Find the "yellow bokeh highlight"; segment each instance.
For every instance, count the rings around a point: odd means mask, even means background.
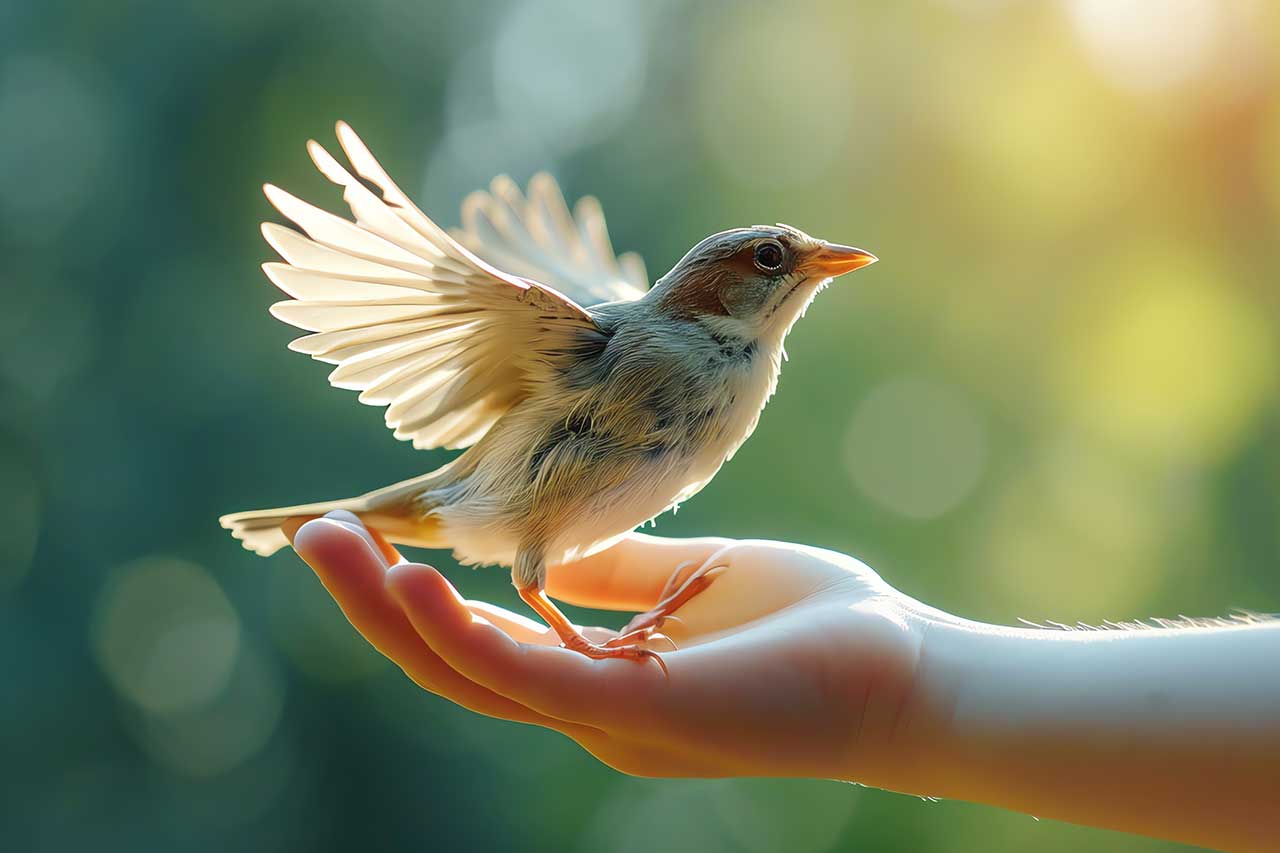
[[[1072,320],[1048,385],[1058,412],[1068,424],[1124,452],[1159,464],[1206,465],[1221,459],[1239,445],[1271,393],[1276,373],[1276,350],[1262,307],[1231,287],[1227,278],[1203,259],[1168,244],[1149,248],[1124,263],[1102,265],[1094,297]]]
[[[1142,139],[1129,132],[1125,149],[1115,146],[1109,134],[1097,132],[1100,123],[1110,124],[1113,133],[1125,114],[1115,109],[1114,97],[1100,82],[1080,73],[1083,64],[1074,45],[1059,32],[1046,31],[999,56],[997,68],[973,65],[964,53],[953,59],[952,73],[934,78],[943,91],[936,105],[945,112],[951,142],[975,194],[968,205],[1011,234],[1057,235],[1077,222],[1089,220],[1098,209],[1109,206],[1132,187],[1135,166],[1125,152],[1142,143]]]

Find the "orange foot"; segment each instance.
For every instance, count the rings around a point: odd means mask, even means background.
[[[637,615],[623,628],[619,635],[606,643],[606,647],[624,647],[647,640],[683,605],[710,586],[714,579],[725,570],[725,566],[704,566],[691,574],[683,583],[678,583],[683,569],[676,570],[668,580],[660,596],[660,601],[653,609]]]
[[[534,586],[517,589],[520,596],[558,635],[564,647],[594,659],[619,658],[642,661],[652,658],[667,675],[668,671],[665,663],[658,654],[634,644],[641,642],[643,638],[638,638],[631,643],[616,646],[596,644],[586,638],[564,615],[546,595],[544,591]]]
[[[562,646],[595,659],[610,658],[620,658],[641,661],[652,659],[658,664],[665,674],[669,674],[665,663],[658,653],[636,645],[646,638],[638,638],[630,643],[614,645],[621,637],[614,638],[604,645],[594,643],[576,631],[569,636],[561,635]]]

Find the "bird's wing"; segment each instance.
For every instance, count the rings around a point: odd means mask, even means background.
[[[640,298],[649,287],[643,260],[635,253],[614,254],[600,203],[592,196],[580,198],[571,214],[557,182],[548,173],[538,173],[530,180],[527,197],[513,180],[504,175],[493,179],[489,191],[476,191],[465,199],[462,209],[462,228],[450,231],[457,241],[488,262],[511,273],[545,282],[584,305]]]
[[[273,316],[312,333],[292,341],[290,348],[338,366],[328,376],[332,386],[360,391],[360,402],[386,407],[385,420],[398,439],[413,441],[415,447],[465,447],[475,443],[506,411],[547,378],[557,355],[599,329],[583,308],[554,289],[495,268],[465,248],[429,219],[399,190],[348,125],[338,123],[338,138],[358,179],[313,140],[307,148],[323,175],[342,187],[356,222],[327,213],[273,186],[264,187],[269,201],[307,235],[270,222],[261,226],[266,239],[287,263],[266,263],[263,270],[291,299],[272,305]],[[380,189],[380,198],[359,177]]]

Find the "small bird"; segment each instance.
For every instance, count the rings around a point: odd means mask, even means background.
[[[600,204],[585,196],[571,213],[556,183],[547,173],[534,176],[525,195],[507,176],[464,200],[461,229],[447,232],[422,213],[394,183],[346,122],[337,123],[337,137],[355,175],[313,140],[307,148],[320,173],[343,189],[354,223],[316,208],[270,184],[263,188],[270,202],[305,233],[264,222],[261,233],[286,263],[264,263],[266,276],[291,298],[271,306],[274,317],[311,333],[292,341],[289,348],[337,366],[328,376],[334,387],[358,390],[361,403],[384,407],[387,426],[418,448],[469,448],[435,471],[354,498],[223,516],[220,523],[248,548],[265,557],[288,543],[282,528],[341,508],[395,543],[449,549],[464,563],[509,565],[518,594],[557,634],[565,647],[594,658],[647,659],[656,655],[642,646],[663,620],[712,582],[714,570],[696,572],[608,643],[592,643],[575,628],[545,593],[546,568],[594,553],[701,490],[753,431],[779,377],[785,335],[829,280],[877,261],[865,250],[824,242],[788,225],[756,226],[719,232],[699,242],[650,289],[639,256],[613,253]]]

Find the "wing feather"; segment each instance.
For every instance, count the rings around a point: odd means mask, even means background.
[[[639,298],[649,287],[642,260],[634,253],[616,256],[610,242],[602,208],[594,196],[579,199],[572,214],[556,182],[548,173],[538,173],[530,180],[527,198],[507,175],[494,178],[488,191],[476,191],[463,200],[462,228],[453,232],[458,242],[489,263],[515,274],[546,282],[585,305]]]
[[[464,247],[417,209],[390,179],[349,126],[339,122],[337,135],[355,176],[315,141],[307,147],[318,169],[342,190],[355,222],[321,210],[270,184],[263,188],[269,201],[303,233],[270,223],[262,225],[263,236],[285,261],[264,264],[265,275],[291,298],[271,306],[273,316],[311,333],[292,341],[290,348],[334,365],[328,381],[336,387],[358,390],[360,402],[387,407],[384,419],[397,436],[420,447],[463,447],[477,441],[502,415],[548,377],[549,365],[583,333],[600,333],[590,315],[575,301],[546,285],[505,272]],[[379,197],[355,175],[375,185],[383,194]]]
[[[430,278],[434,269],[429,260],[387,241],[378,235],[355,224],[313,206],[272,185],[264,185],[264,194],[277,210],[296,224],[316,242],[355,258],[371,261]]]
[[[338,276],[411,286],[420,281],[419,275],[339,251],[320,244],[293,230],[274,223],[263,223],[261,229],[264,237],[276,252],[290,264],[301,269]]]

